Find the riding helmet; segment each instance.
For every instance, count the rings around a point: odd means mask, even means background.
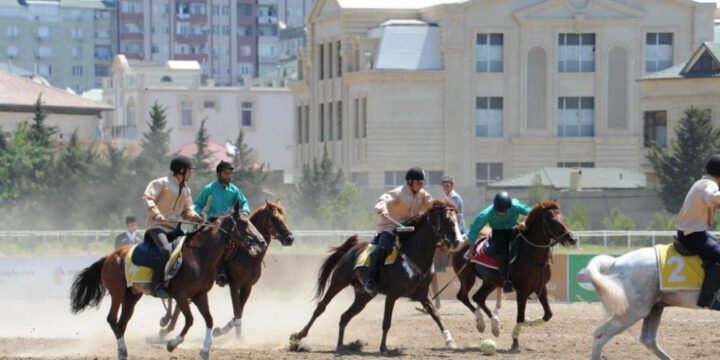
[[[506,212],[512,205],[512,198],[507,192],[503,191],[496,194],[493,202],[494,210],[500,212]]]
[[[706,165],[706,170],[707,174],[714,176],[720,176],[720,154],[714,154],[709,160]]]
[[[182,169],[193,169],[192,163],[190,159],[189,158],[185,156],[179,155],[172,159],[172,160],[170,164],[170,170],[174,173],[172,174],[177,174],[181,172]]]
[[[413,180],[424,181],[425,179],[424,171],[419,167],[414,167],[410,169],[409,169],[406,174],[405,179],[407,181]]]
[[[221,160],[216,167],[216,172],[219,173],[227,169],[234,170],[234,168],[232,164],[228,162]]]

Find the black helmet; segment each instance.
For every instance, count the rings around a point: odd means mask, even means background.
[[[709,160],[706,165],[706,173],[713,176],[720,176],[720,154],[714,154]]]
[[[500,212],[506,212],[512,205],[512,198],[507,192],[503,191],[496,194],[493,202],[494,210]]]
[[[234,170],[234,168],[232,164],[228,162],[221,160],[216,167],[216,172],[219,173],[227,169]]]
[[[181,172],[182,169],[193,169],[193,167],[191,161],[188,157],[180,155],[173,158],[170,164],[170,170],[174,173],[172,174],[177,174]]]
[[[405,179],[407,181],[413,180],[424,181],[425,179],[424,171],[419,167],[414,167],[410,169],[409,169],[406,174]]]

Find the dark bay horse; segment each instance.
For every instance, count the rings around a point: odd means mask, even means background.
[[[182,342],[193,322],[189,299],[194,303],[202,315],[207,329],[203,348],[199,355],[204,359],[209,358],[212,336],[213,319],[209,311],[207,293],[213,285],[218,264],[223,258],[226,245],[239,242],[250,243],[262,250],[265,246],[262,236],[245,215],[240,215],[237,203],[234,212],[220,218],[220,228],[203,228],[187,240],[182,250],[183,262],[177,275],[171,280],[168,288],[171,296],[176,302],[185,319],[185,324],[180,334],[167,343],[167,350],[172,351]],[[76,314],[88,307],[98,306],[107,289],[112,301],[107,320],[116,337],[118,345],[118,359],[126,360],[128,355],[124,337],[125,330],[138,300],[142,297],[144,289],[134,286],[128,288],[125,273],[125,262],[126,256],[131,247],[123,247],[100,259],[77,275],[73,283],[71,293],[71,311]],[[122,312],[118,322],[117,315],[122,305]]]
[[[437,246],[441,242],[450,248],[455,248],[461,237],[457,220],[457,212],[454,205],[446,201],[436,200],[425,214],[409,221],[404,225],[415,226],[415,232],[400,235],[401,248],[399,258],[394,264],[380,267],[377,286],[379,292],[386,295],[380,352],[388,355],[386,342],[387,334],[390,328],[393,309],[396,300],[402,296],[420,302],[440,328],[448,347],[454,348],[455,344],[449,330],[446,330],[428,294],[428,288],[432,277],[431,268]],[[376,294],[367,294],[360,282],[362,271],[355,269],[359,256],[368,244],[359,242],[357,236],[353,236],[340,246],[331,249],[332,254],[327,258],[320,268],[317,284],[316,298],[321,298],[310,320],[299,333],[291,335],[291,347],[296,346],[308,333],[313,323],[324,311],[331,300],[343,289],[348,286],[353,286],[355,294],[354,302],[346,312],[341,315],[336,351],[342,353],[344,332],[347,325],[353,317],[362,311],[368,302],[374,298]]]
[[[235,317],[223,327],[213,329],[213,336],[219,336],[227,334],[234,326],[238,339],[241,335],[241,321],[244,308],[253,287],[261,277],[263,260],[273,238],[278,238],[282,245],[289,246],[294,242],[294,237],[287,225],[286,211],[279,200],[275,203],[266,201],[264,206],[255,210],[250,216],[250,220],[262,235],[268,246],[263,250],[253,256],[246,248],[239,248],[235,255],[227,260],[228,283]],[[173,331],[179,315],[179,309],[176,307],[168,327],[160,330],[160,338]],[[165,319],[170,316],[171,309],[169,305]]]
[[[550,264],[552,247],[558,243],[568,247],[577,241],[566,224],[557,202],[543,201],[534,206],[526,220],[526,229],[518,233],[514,240],[517,252],[514,264],[510,268],[510,277],[516,289],[517,309],[516,325],[512,333],[513,342],[512,351],[519,351],[519,337],[522,327],[539,325],[550,320],[552,314],[548,301],[546,285],[551,277]],[[497,288],[503,285],[498,271],[469,261],[464,256],[469,246],[467,242],[463,247],[452,255],[452,265],[462,285],[456,297],[473,312],[476,318],[476,328],[482,333],[486,329],[482,311],[491,319],[493,336],[499,336],[499,319],[485,304],[487,297]],[[544,311],[544,317],[525,323],[525,309],[528,298],[532,293],[536,293]],[[473,299],[478,305],[477,310],[468,299],[469,292],[475,283],[477,277],[483,279],[481,288],[473,295]]]

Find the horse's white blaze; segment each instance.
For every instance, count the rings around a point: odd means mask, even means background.
[[[126,352],[127,350],[127,349],[124,338],[122,337],[117,339],[118,349],[118,351],[122,352]]]
[[[209,353],[212,345],[212,330],[211,328],[207,328],[205,338],[203,344],[203,350],[205,353]]]

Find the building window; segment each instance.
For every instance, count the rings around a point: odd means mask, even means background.
[[[387,186],[399,186],[405,184],[405,180],[404,179],[406,171],[385,171],[384,174],[385,179],[384,181],[384,185]]]
[[[81,28],[72,28],[71,31],[71,35],[73,39],[82,39],[83,37],[83,29]]]
[[[559,34],[559,53],[558,72],[595,72],[595,34]]]
[[[98,77],[108,77],[109,75],[109,67],[106,65],[95,65],[95,76]]]
[[[342,65],[342,60],[341,45],[341,41],[337,41],[337,47],[336,45],[337,51],[337,77],[341,77],[343,72]]]
[[[40,26],[42,27],[38,27],[38,37],[43,39],[48,37],[50,36],[50,32],[49,28],[45,26]]]
[[[215,109],[216,105],[215,101],[204,101],[203,104],[203,108],[206,109]]]
[[[252,127],[253,125],[253,103],[251,102],[242,102],[241,107],[242,127]]]
[[[319,117],[318,115],[319,121],[319,141],[321,142],[325,141],[325,134],[324,127],[325,129],[324,110],[324,104],[319,104]]]
[[[594,97],[560,97],[558,100],[558,136],[565,137],[576,137],[593,136],[594,132]]]
[[[362,101],[362,136],[363,138],[367,138],[367,98],[363,96]]]
[[[230,14],[230,6],[224,5],[225,6],[221,6],[221,10],[223,16],[224,15],[226,16]]]
[[[95,52],[95,59],[102,60],[108,60],[112,58],[112,50],[108,47],[95,47],[94,54]]]
[[[327,103],[328,111],[328,127],[329,133],[328,140],[333,142],[334,138],[334,132],[333,125],[334,127],[333,108],[333,104],[331,101],[328,105]]]
[[[252,5],[248,4],[237,4],[237,15],[240,16],[252,16]]]
[[[323,80],[324,78],[324,56],[325,58],[324,51],[324,46],[325,45],[321,44],[319,46],[318,65],[319,63],[318,68],[319,80]]]
[[[38,57],[42,59],[46,59],[52,56],[52,48],[51,48],[47,46],[42,46],[38,48],[38,52],[37,53]]]
[[[72,46],[71,53],[73,58],[77,59],[81,57],[83,52],[81,51],[83,50],[82,46],[74,46],[73,48]]]
[[[673,33],[646,33],[646,58],[645,62],[646,68],[646,72],[656,72],[671,67],[673,63]]]
[[[649,147],[654,143],[661,147],[667,147],[667,111],[644,111],[644,129],[643,134],[645,147]]]
[[[240,56],[252,56],[252,47],[249,45],[241,45],[240,48]]]
[[[72,66],[72,76],[77,77],[82,77],[83,75],[83,67],[81,66],[76,65]]]
[[[476,72],[503,72],[503,34],[477,34],[476,39]]]
[[[594,162],[558,162],[556,167],[563,168],[594,168]]]
[[[338,100],[337,105],[337,140],[342,140],[343,132],[342,111],[342,102]]]
[[[297,144],[302,144],[303,142],[303,135],[302,131],[303,127],[302,125],[303,121],[302,116],[302,106],[296,106],[296,126],[297,140]]]
[[[710,55],[709,51],[706,50],[700,57],[689,71],[688,74],[698,74],[702,75],[707,74],[715,74],[720,72],[720,64]]]
[[[191,101],[181,101],[181,126],[185,127],[189,127],[193,126],[193,109],[192,107],[193,105]]]
[[[191,15],[205,15],[206,13],[206,4],[202,3],[191,3],[190,12]]]
[[[38,65],[38,71],[39,75],[44,76],[51,76],[52,74],[52,66],[50,65]]]
[[[503,176],[503,163],[476,163],[476,186],[480,187],[488,184],[493,182],[501,180]]]
[[[353,105],[353,113],[354,131],[354,135],[355,139],[360,138],[360,99],[355,97]]]
[[[252,27],[248,25],[239,25],[237,28],[237,32],[239,36],[252,36]]]
[[[10,38],[14,38],[18,36],[18,27],[16,26],[8,26],[7,29],[7,36]]]
[[[503,97],[476,97],[476,104],[475,127],[476,137],[502,137],[503,133]]]
[[[143,10],[143,3],[142,1],[132,0],[121,1],[121,11],[122,13],[131,14],[141,14]]]
[[[328,60],[328,72],[327,77],[332,79],[333,75],[333,58],[334,60],[333,43],[331,42],[327,44],[327,51],[329,59]]]

